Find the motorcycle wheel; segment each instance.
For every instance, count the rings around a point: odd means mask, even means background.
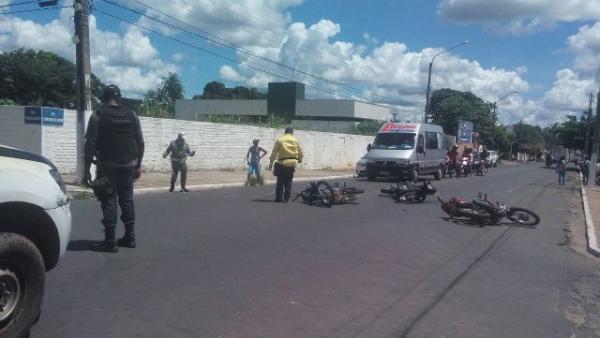
[[[415,198],[416,202],[421,203],[425,201],[426,197],[426,195],[421,193],[417,193],[415,196]]]
[[[335,194],[333,189],[332,187],[328,182],[324,181],[318,181],[316,185],[318,191],[319,191],[322,204],[327,207],[331,207],[334,203]]]
[[[358,188],[353,187],[349,188],[345,188],[344,191],[346,194],[357,195],[355,194],[360,194],[364,193],[364,190]],[[384,190],[383,188],[382,190]]]
[[[511,207],[508,212],[506,217],[515,223],[527,226],[535,226],[540,223],[540,217],[536,214],[528,209],[516,207]]]

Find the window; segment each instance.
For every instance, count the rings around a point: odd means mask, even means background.
[[[397,149],[406,150],[414,148],[414,143],[415,133],[379,133],[376,137],[371,149]]]
[[[438,133],[432,132],[425,132],[425,145],[426,149],[438,149]]]

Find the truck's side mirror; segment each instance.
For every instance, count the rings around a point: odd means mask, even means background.
[[[372,149],[372,145],[370,142],[367,146],[367,152],[368,152]]]
[[[417,153],[424,153],[424,149],[423,145],[417,145]]]

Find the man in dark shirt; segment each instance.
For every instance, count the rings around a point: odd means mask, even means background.
[[[171,155],[172,173],[169,192],[174,192],[174,187],[179,172],[181,172],[181,192],[186,192],[190,191],[186,188],[187,168],[186,160],[188,155],[193,156],[195,155],[195,151],[191,151],[189,146],[185,139],[185,133],[180,132],[177,139],[171,142],[163,155],[165,159],[170,153]]]
[[[144,154],[144,142],[140,122],[135,113],[122,107],[120,89],[113,84],[105,88],[102,100],[104,106],[90,117],[85,137],[85,164],[84,179],[87,184],[95,188],[96,195],[100,201],[103,216],[102,221],[105,233],[105,238],[103,242],[90,248],[95,251],[110,252],[117,252],[119,246],[132,248],[136,247],[134,231],[135,215],[133,197],[133,183],[135,179],[139,178],[142,159]],[[121,209],[121,219],[125,226],[125,236],[115,242],[115,230],[117,222],[117,202]],[[95,157],[96,169],[96,179],[92,183],[90,169]]]

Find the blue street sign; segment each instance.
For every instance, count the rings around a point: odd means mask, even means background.
[[[24,119],[26,124],[38,124],[58,126],[62,126],[64,123],[64,110],[59,108],[43,107],[24,107]]]

